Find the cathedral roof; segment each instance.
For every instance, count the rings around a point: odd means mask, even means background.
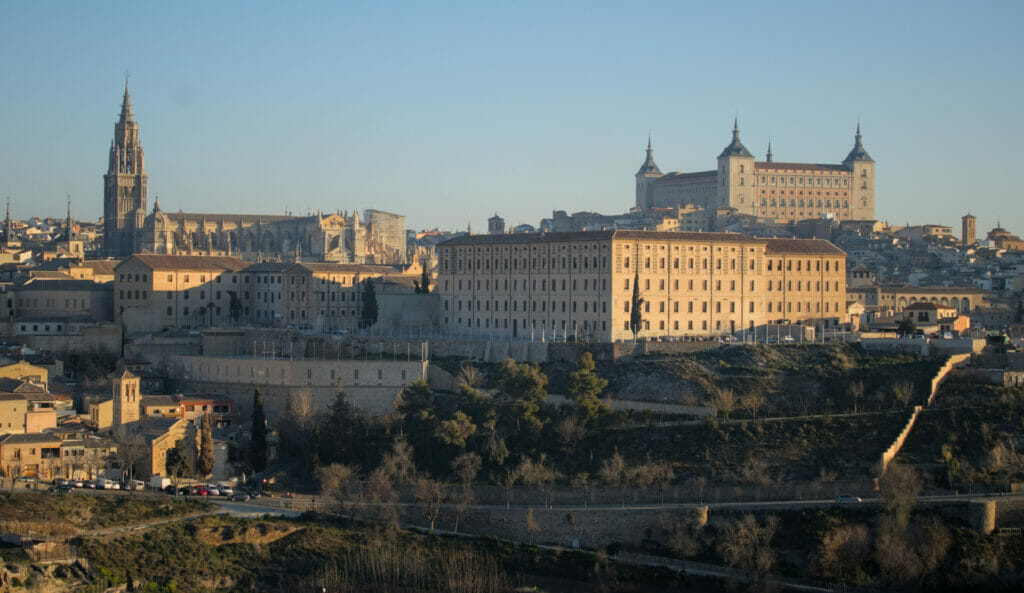
[[[843,162],[845,163],[857,161],[868,162],[874,162],[873,160],[863,147],[859,123],[858,122],[855,138],[855,144],[846,158]]]
[[[645,175],[649,174],[654,175],[661,175],[661,172],[658,168],[653,159],[653,153],[650,139],[649,137],[645,160],[638,171],[636,175]]]
[[[753,156],[740,141],[738,125],[738,120],[734,120],[734,125],[732,137],[732,140],[728,146],[722,151],[718,158],[731,157],[753,157]]]

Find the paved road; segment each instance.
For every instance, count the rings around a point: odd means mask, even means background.
[[[706,506],[712,510],[796,510],[808,508],[825,508],[835,506],[852,507],[882,504],[883,498],[863,498],[861,502],[838,502],[833,498],[809,500],[756,501],[704,503],[628,504],[624,506],[619,504],[563,505],[553,505],[549,508],[565,511],[608,510],[625,511],[636,510],[688,510]],[[316,497],[297,496],[293,498],[263,498],[242,503],[230,503],[211,498],[211,502],[236,511],[253,513],[280,512],[289,516],[295,516],[306,510],[314,510],[313,503]],[[960,502],[982,499],[1011,500],[1024,497],[1024,493],[998,495],[956,494],[918,496],[918,502],[926,504],[933,503]],[[505,504],[476,504],[469,507],[473,510],[490,511],[506,510]],[[540,505],[511,504],[509,508],[521,510],[544,508]],[[418,506],[415,502],[397,502],[392,504],[399,507]],[[352,506],[374,506],[370,503],[355,501],[346,504]],[[316,504],[316,510],[326,510],[322,497]],[[452,503],[443,503],[440,508],[449,509],[459,506]]]

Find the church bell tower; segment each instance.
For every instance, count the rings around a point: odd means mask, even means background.
[[[147,208],[147,178],[144,167],[144,157],[137,123],[133,116],[128,88],[126,83],[119,120],[115,125],[114,135],[109,152],[108,170],[104,177],[104,251],[108,256],[125,257],[139,250],[142,230]]]

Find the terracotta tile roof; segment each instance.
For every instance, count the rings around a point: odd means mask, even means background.
[[[238,258],[222,256],[135,254],[118,264],[114,269],[118,269],[134,259],[155,270],[201,270],[224,271],[238,271],[247,268],[250,264]]]
[[[789,254],[800,255],[804,254],[823,255],[835,255],[846,256],[845,252],[827,240],[819,239],[766,239],[766,254]]]
[[[54,435],[46,433],[21,433],[19,434],[10,434],[0,440],[3,445],[25,444],[50,444],[59,445],[63,442]]]
[[[896,294],[914,294],[925,293],[948,294],[967,294],[971,295],[975,294],[988,295],[989,291],[977,288],[969,287],[937,286],[883,286],[882,291],[887,293]]]
[[[380,265],[357,264],[335,263],[308,263],[304,262],[295,264],[289,267],[289,270],[293,268],[303,268],[315,273],[344,273],[348,272],[352,273],[369,274],[396,274],[400,272],[392,266]]]

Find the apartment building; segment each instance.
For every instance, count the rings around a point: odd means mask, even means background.
[[[266,326],[279,326],[285,324],[284,297],[284,272],[293,264],[281,262],[261,262],[249,266],[243,271],[243,275],[249,278],[245,281],[251,286],[250,319],[254,324]]]
[[[389,266],[325,263],[299,263],[291,266],[284,272],[284,306],[287,324],[301,328],[309,328],[327,331],[357,329],[361,313],[366,280],[382,278],[390,274],[397,276],[396,269]]]
[[[676,337],[724,335],[773,323],[801,323],[827,328],[846,322],[845,253],[826,240],[758,239],[732,233],[702,233],[627,231],[499,235],[465,235],[438,245],[442,327],[451,333],[501,337],[561,338],[570,336],[605,341],[632,338],[630,322],[634,286],[638,290],[643,306],[641,337]]]
[[[237,258],[218,256],[188,256],[137,254],[129,257],[115,268],[114,305],[114,319],[124,324],[126,333],[157,331],[165,328],[200,327],[212,325],[230,325],[249,316],[251,277],[241,273],[249,264]]]
[[[33,277],[15,283],[11,288],[15,301],[15,320],[62,320],[77,319],[91,321],[111,321],[113,285],[109,284],[101,284],[88,280],[66,279],[52,279],[41,277]]]
[[[11,434],[0,438],[0,467],[6,476],[26,476],[48,479],[61,475],[61,440],[52,434],[42,433],[29,433],[27,434]]]
[[[21,434],[36,432],[56,427],[58,401],[43,386],[29,382],[23,382],[17,379],[1,378],[0,383],[0,434],[11,433]]]

